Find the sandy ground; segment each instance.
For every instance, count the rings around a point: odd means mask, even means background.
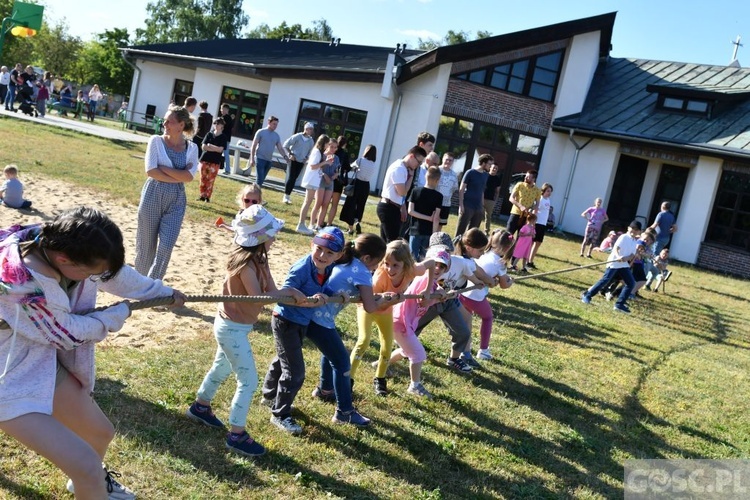
[[[35,175],[26,174],[23,179],[26,193],[33,202],[32,210],[16,210],[0,206],[0,228],[16,224],[31,224],[49,220],[67,209],[82,206],[92,206],[105,212],[118,224],[124,235],[127,262],[132,264],[135,256],[134,244],[137,225],[137,207],[120,200],[110,199],[88,189]],[[232,233],[217,229],[212,224],[200,224],[185,220],[164,281],[169,285],[189,295],[211,295],[220,293],[227,253]],[[189,340],[197,336],[210,334],[216,307],[216,303],[192,301],[179,310],[162,312],[152,309],[135,310],[121,331],[112,333],[103,343],[116,346],[150,347]],[[298,253],[283,247],[283,243],[278,243],[271,249],[269,260],[273,275],[277,283],[283,281],[286,272],[299,257]],[[99,304],[106,304],[116,301],[114,297],[100,293]]]

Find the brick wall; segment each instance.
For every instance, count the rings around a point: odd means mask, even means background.
[[[450,79],[443,111],[469,119],[481,121],[523,131],[544,137],[548,134],[555,106],[551,103],[532,99],[461,80]]]
[[[700,250],[697,263],[699,267],[726,273],[745,278],[750,278],[750,253],[728,247],[715,245],[708,243],[703,243]]]

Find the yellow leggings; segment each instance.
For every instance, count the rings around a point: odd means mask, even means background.
[[[357,313],[358,327],[359,333],[358,340],[351,353],[351,375],[353,378],[361,362],[364,353],[370,345],[370,341],[373,322],[378,328],[380,336],[380,352],[376,374],[376,378],[384,378],[387,370],[393,344],[393,322],[392,311],[377,313],[366,313],[363,308],[357,307]]]

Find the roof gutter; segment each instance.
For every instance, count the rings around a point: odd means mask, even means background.
[[[563,124],[553,124],[552,130],[556,132],[561,132],[568,133],[573,132],[579,135],[589,136],[595,138],[607,139],[619,142],[629,141],[664,147],[665,146],[672,146],[703,154],[722,157],[723,158],[741,159],[746,160],[750,159],[750,151],[746,152],[735,152],[730,150],[700,145],[668,140],[658,140],[624,135],[620,133],[582,128],[578,126]]]

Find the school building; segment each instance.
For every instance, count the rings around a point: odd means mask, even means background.
[[[437,135],[436,152],[453,151],[458,156],[453,168],[461,172],[473,166],[480,154],[492,153],[503,180],[498,212],[509,213],[508,190],[516,175],[532,168],[539,170],[538,183],[550,182],[555,189],[552,200],[560,229],[582,235],[586,222],[579,215],[597,197],[603,197],[613,228],[624,227],[634,218],[650,224],[663,201],[670,200],[679,228],[671,244],[673,259],[750,278],[750,70],[736,65],[724,66],[609,57],[616,12],[483,39],[424,52],[398,47],[375,47],[344,44],[338,39],[325,42],[289,39],[217,40],[135,46],[122,49],[124,55],[136,68],[130,96],[130,110],[162,117],[170,102],[182,103],[189,94],[209,102],[209,111],[216,115],[222,102],[230,105],[236,120],[232,141],[250,140],[269,115],[280,118],[277,131],[283,139],[300,130],[306,120],[316,124],[315,134],[347,135],[351,155],[359,155],[367,143],[378,146],[379,185],[388,165],[414,145],[418,132],[429,131]]]

